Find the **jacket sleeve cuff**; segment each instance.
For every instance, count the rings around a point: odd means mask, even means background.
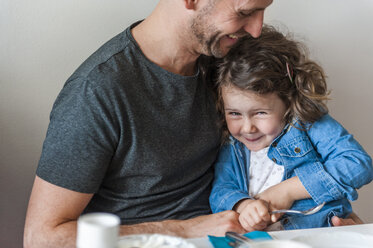
[[[225,197],[220,203],[218,207],[219,210],[222,211],[229,210],[233,210],[234,207],[240,200],[245,199],[249,199],[251,198],[249,195],[242,192],[233,192],[233,191]]]

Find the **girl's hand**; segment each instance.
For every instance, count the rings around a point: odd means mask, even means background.
[[[294,201],[302,199],[310,198],[309,194],[302,184],[298,177],[296,176],[284,181],[278,184],[273,186],[262,192],[255,197],[257,199],[261,199],[268,202],[269,204],[270,211],[281,209],[289,209],[293,205]],[[283,214],[277,214],[271,216],[272,223],[278,221]]]
[[[239,214],[239,221],[243,228],[248,232],[256,230],[262,230],[266,228],[271,221],[271,218],[269,212],[269,203],[261,199],[257,200],[251,199],[247,199],[243,200],[237,204],[236,210]]]
[[[269,212],[273,211],[274,210],[285,209],[289,209],[292,205],[294,201],[288,191],[283,185],[279,184],[276,185],[271,187],[254,197],[258,199],[268,202],[269,206]],[[283,214],[272,214],[271,217],[271,222],[275,222],[279,220]]]

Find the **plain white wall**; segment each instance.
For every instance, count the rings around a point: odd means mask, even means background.
[[[145,18],[159,1],[147,0],[33,0],[0,0],[0,164],[0,248],[11,248],[22,247],[23,228],[26,208],[39,156],[49,120],[49,114],[55,99],[67,78],[83,61],[101,45],[109,39],[123,30],[133,22]]]
[[[0,229],[0,247],[21,247],[25,212],[39,156],[49,120],[49,115],[53,102],[68,76],[93,52],[103,43],[124,29],[133,22],[147,16],[158,1],[154,0],[66,0],[62,1],[50,0],[0,0]],[[370,131],[373,123],[371,112],[373,100],[371,99],[373,71],[370,67],[373,65],[373,34],[370,27],[373,22],[373,0],[274,0],[274,4],[268,9],[266,20],[277,25],[287,25],[289,30],[295,32],[310,45],[313,56],[325,67],[333,99],[329,104],[332,115],[342,123],[357,138],[370,154],[373,154],[373,135]],[[373,184],[362,188],[359,200],[353,204],[355,211],[367,222],[373,222],[373,214],[368,210],[373,209],[373,204],[370,200],[373,190]]]

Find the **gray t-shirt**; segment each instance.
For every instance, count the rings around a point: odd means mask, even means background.
[[[36,173],[41,178],[51,183],[74,191],[95,194],[84,212],[102,211],[115,213],[120,216],[123,224],[129,224],[166,219],[184,219],[210,213],[208,200],[211,182],[213,177],[212,166],[219,148],[220,132],[217,126],[217,115],[211,93],[199,73],[193,76],[182,76],[166,71],[150,61],[144,56],[131,34],[129,28],[105,44],[84,62],[65,84],[54,105],[51,113],[49,126],[38,168]]]

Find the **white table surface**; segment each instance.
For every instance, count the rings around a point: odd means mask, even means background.
[[[373,235],[373,224],[364,224],[360,225],[354,225],[338,227],[317,228],[309,229],[301,229],[297,230],[283,231],[269,232],[273,239],[292,239],[298,236],[308,235],[313,234],[324,233],[325,231],[330,232],[336,232],[340,231],[347,232],[355,232],[368,235]],[[208,240],[207,236],[206,238],[202,238],[188,239],[188,241],[194,244],[199,248],[213,248],[213,247]],[[373,243],[372,246],[373,248]]]

